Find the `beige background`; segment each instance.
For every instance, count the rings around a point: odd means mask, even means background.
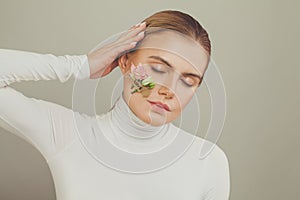
[[[208,31],[212,42],[213,57],[221,72],[225,83],[228,101],[227,116],[222,135],[218,143],[225,151],[229,159],[231,175],[231,200],[263,200],[300,199],[300,166],[299,153],[300,111],[298,103],[300,102],[299,88],[300,84],[299,42],[300,28],[299,1],[284,1],[266,0],[262,1],[216,0],[199,1],[201,0],[145,1],[141,0],[121,1],[111,0],[107,1],[93,0],[78,1],[64,0],[30,0],[24,1],[0,0],[0,48],[8,48],[60,55],[65,54],[84,54],[101,41],[113,34],[123,31],[155,12],[164,9],[177,9],[188,13],[197,18]],[[9,132],[0,129],[0,200],[26,200],[55,199],[55,191],[50,171],[41,154],[35,149]],[[72,79],[64,84],[54,81],[16,83],[12,85],[26,95],[47,100],[71,107]]]

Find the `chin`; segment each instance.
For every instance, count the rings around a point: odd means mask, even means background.
[[[164,124],[168,123],[168,121],[166,115],[160,114],[162,113],[153,112],[150,107],[146,109],[147,108],[140,107],[139,108],[136,112],[137,117],[146,123],[155,126],[160,126]]]
[[[137,116],[146,123],[147,123],[153,126],[162,126],[162,125],[170,123],[173,119],[174,117],[172,112],[166,112],[162,114],[162,113],[154,111],[150,108],[146,111],[144,110],[139,113],[141,114]]]

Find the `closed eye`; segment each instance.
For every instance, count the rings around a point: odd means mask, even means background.
[[[181,80],[185,85],[189,87],[193,87],[195,84],[194,80],[188,77],[184,77],[182,78],[181,79]]]
[[[159,73],[167,73],[165,71],[161,70],[156,67],[151,66],[152,71]]]

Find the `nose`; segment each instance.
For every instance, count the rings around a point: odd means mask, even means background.
[[[160,87],[158,90],[158,93],[161,95],[165,95],[165,98],[170,99],[172,99],[175,95],[175,89],[177,88],[177,84],[179,77],[179,75],[173,71],[173,72],[170,73],[169,76],[165,77],[165,79],[161,82]]]
[[[161,95],[165,95],[165,98],[170,99],[172,99],[174,96],[174,92],[173,92],[168,88],[164,86],[161,86],[158,91],[159,94]]]

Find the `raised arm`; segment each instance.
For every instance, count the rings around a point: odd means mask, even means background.
[[[117,65],[116,59],[121,53],[134,47],[138,41],[143,38],[143,34],[138,34],[147,27],[144,24],[132,27],[117,40],[98,49],[86,55],[78,55],[72,56],[68,55],[62,56],[57,56],[50,54],[43,54],[21,51],[4,49],[0,49],[0,126],[17,135],[24,139],[36,147],[44,156],[47,160],[62,149],[74,139],[76,132],[76,128],[73,117],[74,113],[72,110],[57,104],[33,98],[29,98],[9,86],[11,83],[29,80],[53,80],[57,79],[63,82],[67,81],[71,77],[78,79],[93,78],[99,78],[111,72]]]
[[[56,56],[49,54],[41,54],[22,51],[1,49],[0,54],[0,126],[14,134],[22,138],[37,148],[43,155],[47,159],[54,155],[74,139],[75,133],[72,110],[57,104],[34,98],[27,97],[20,92],[8,86],[10,83],[31,80],[53,80],[57,79],[63,82],[67,81],[71,77],[82,79],[89,77],[89,68],[86,55],[72,56]]]
[[[16,82],[32,80],[36,81],[41,80],[53,80],[57,79],[62,82],[67,81],[70,77],[81,79],[89,78],[90,72],[88,60],[87,55],[70,56],[70,55],[59,56],[55,56],[51,54],[42,54],[30,52],[16,50],[4,49],[0,49],[0,88],[8,85],[14,82]]]

